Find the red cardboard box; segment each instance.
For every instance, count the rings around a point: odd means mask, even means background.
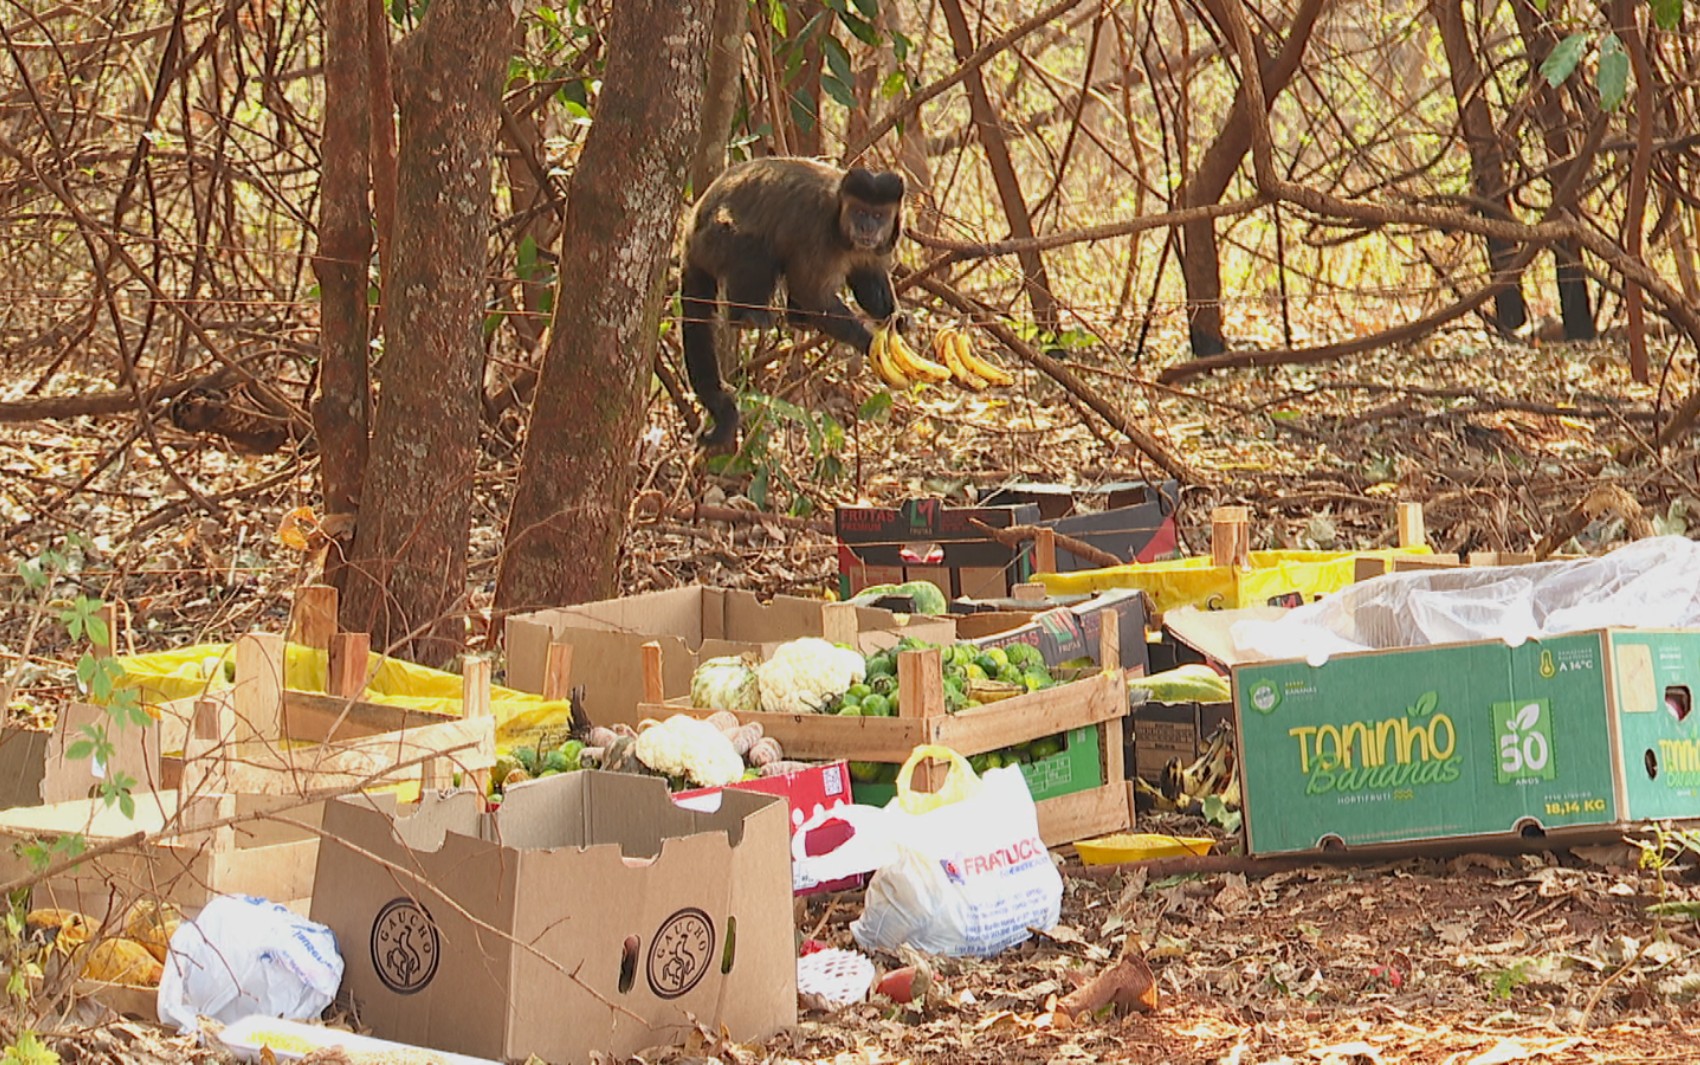
[[[742,781],[726,786],[733,789],[778,796],[787,799],[790,829],[793,836],[801,824],[821,809],[830,809],[852,802],[847,762],[841,760],[812,766],[786,775]],[[862,886],[865,877],[858,875],[827,882],[813,881],[793,867],[793,894],[799,896],[828,891],[850,890]],[[701,788],[674,793],[674,800],[680,807],[711,813],[719,804],[702,801],[719,793],[722,788]]]

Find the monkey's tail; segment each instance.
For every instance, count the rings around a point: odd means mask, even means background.
[[[725,390],[720,374],[715,336],[715,301],[718,294],[718,284],[714,274],[686,265],[681,276],[681,331],[684,361],[692,390],[714,421],[714,427],[699,437],[699,442],[708,447],[721,447],[735,439],[738,427],[737,401]]]

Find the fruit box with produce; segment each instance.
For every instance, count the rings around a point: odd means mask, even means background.
[[[1024,620],[1004,610],[992,615],[965,615],[957,620],[958,638],[985,648],[1010,648],[1019,642],[1036,648],[1044,664],[1054,668],[1085,659],[1098,662],[1104,620],[1108,613],[1116,614],[1118,664],[1125,670],[1139,675],[1148,671],[1148,655],[1145,631],[1147,622],[1146,597],[1136,589],[1118,589],[1096,595],[1083,602],[1061,606],[1030,615]]]
[[[827,635],[830,626],[834,638],[869,652],[893,645],[904,632],[929,641],[946,642],[956,637],[952,619],[901,615],[868,607],[855,607],[792,596],[777,596],[763,603],[751,592],[693,586],[513,616],[506,621],[507,684],[524,691],[543,692],[550,643],[557,642],[572,646],[572,686],[582,687],[588,716],[599,724],[638,724],[637,704],[645,698],[640,663],[641,645],[657,641],[664,649],[663,691],[668,698],[685,694],[698,663],[710,658],[757,653],[795,637]]]
[[[361,796],[327,803],[311,916],[333,929],[345,953],[344,989],[376,1037],[502,1060],[586,1061],[599,1052],[620,1058],[706,1030],[739,1041],[759,1040],[796,1021],[797,998],[788,819],[785,804],[772,796],[727,790],[713,814],[679,808],[659,780],[617,773],[568,773],[516,786],[493,814],[469,791],[427,795],[416,808],[399,807],[386,796]]]
[[[924,580],[936,585],[947,597],[987,598],[1005,596],[1032,573],[1031,545],[1011,546],[1000,543],[973,522],[999,529],[1038,522],[1039,508],[1030,504],[994,507],[948,507],[939,498],[908,499],[896,507],[839,507],[834,514],[838,545],[841,598],[847,599],[869,586]],[[943,642],[953,638],[914,633],[920,638]]]
[[[1061,684],[1030,644],[1016,644],[1010,649],[983,649],[961,642],[938,648],[905,636],[895,648],[866,655],[813,638],[778,646],[767,660],[715,659],[700,666],[692,698],[644,705],[643,712],[653,716],[682,712],[713,719],[729,712],[746,726],[756,725],[792,759],[844,759],[850,762],[859,802],[867,785],[875,789],[919,745],[941,745],[955,750],[980,766],[1021,764],[1039,803],[1041,832],[1047,843],[1064,843],[1092,832],[1120,830],[1130,823],[1129,793],[1122,764],[1121,728],[1128,698],[1120,670],[1098,670]],[[921,789],[935,788],[942,782],[943,766],[928,765],[916,776]],[[1114,631],[1107,631],[1110,659],[1115,657]]]

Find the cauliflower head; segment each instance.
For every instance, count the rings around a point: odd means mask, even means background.
[[[717,728],[705,721],[679,714],[643,729],[636,738],[634,752],[638,760],[653,771],[685,779],[700,786],[721,786],[741,780],[746,767],[729,738]]]
[[[767,712],[804,713],[821,712],[830,698],[842,693],[865,677],[865,662],[861,654],[816,637],[809,637],[788,642],[777,647],[772,656],[757,668],[762,709]]]

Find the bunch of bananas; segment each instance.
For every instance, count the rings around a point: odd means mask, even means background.
[[[1164,766],[1159,783],[1155,787],[1143,780],[1135,780],[1136,804],[1141,811],[1180,812],[1201,815],[1203,800],[1212,795],[1219,796],[1227,809],[1239,809],[1242,800],[1231,733],[1227,727],[1221,727],[1213,734],[1204,752],[1191,765],[1183,766],[1179,759],[1172,759]]]
[[[870,361],[876,373],[885,384],[894,389],[904,389],[916,381],[939,384],[954,380],[961,386],[979,391],[991,386],[1007,387],[1015,381],[1007,371],[978,355],[965,331],[947,326],[934,335],[932,348],[937,361],[918,354],[890,324],[886,322],[875,330],[869,356]]]

